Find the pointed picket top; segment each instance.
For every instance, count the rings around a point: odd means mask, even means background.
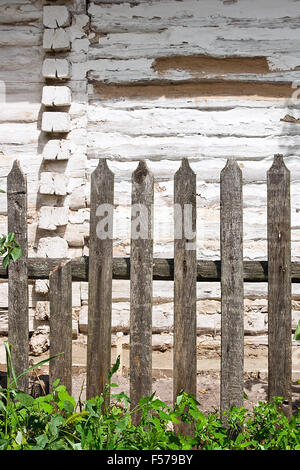
[[[143,184],[147,176],[153,177],[152,173],[149,169],[145,161],[146,160],[141,160],[138,165],[134,172],[132,174],[132,181],[135,183],[139,184]]]
[[[281,172],[289,174],[290,172],[288,168],[286,166],[284,162],[284,159],[282,154],[275,154],[274,157],[272,165],[268,171],[267,174],[269,175],[273,173]]]
[[[190,166],[188,159],[186,157],[182,159],[181,165],[175,174],[175,176],[176,178],[178,174],[180,174],[182,178],[183,175],[189,176],[187,175],[195,175],[195,173],[194,172]]]
[[[11,170],[7,177],[7,192],[10,193],[19,192],[17,193],[26,192],[26,188],[27,182],[26,177],[22,170],[19,160],[15,160],[14,162]]]
[[[241,176],[242,174],[241,168],[239,166],[236,160],[232,158],[228,158],[225,166],[221,171],[221,176],[229,174],[235,174]]]
[[[114,177],[114,174],[110,169],[105,158],[100,158],[97,166],[93,172],[92,175],[102,178],[103,177],[108,177],[108,176],[112,178]]]
[[[183,158],[180,168],[177,171],[174,176],[174,203],[179,204],[183,207],[185,204],[191,204],[196,206],[196,175],[190,166],[187,158]]]
[[[221,206],[228,198],[232,198],[232,194],[236,192],[236,191],[241,192],[242,188],[242,171],[238,164],[236,160],[232,158],[229,158],[226,163],[225,167],[221,170],[220,177]],[[240,196],[238,196],[239,201]]]

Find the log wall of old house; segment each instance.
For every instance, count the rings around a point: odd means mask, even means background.
[[[15,159],[19,159],[28,180],[28,212],[29,256],[74,257],[88,254],[90,175],[100,158],[106,157],[115,177],[115,227],[114,256],[129,256],[131,175],[140,159],[145,159],[155,178],[155,225],[154,256],[173,257],[173,177],[182,157],[188,157],[192,168],[197,174],[197,257],[203,259],[219,259],[219,175],[228,157],[236,158],[243,172],[244,186],[244,259],[249,260],[266,259],[266,174],[276,153],[283,154],[291,175],[292,221],[292,260],[300,261],[300,131],[300,2],[296,0],[144,0],[58,1],[0,0],[0,187],[5,189],[7,176]],[[199,332],[213,334],[220,331],[220,286],[216,283],[198,283],[197,319]],[[260,334],[267,332],[267,285],[248,283],[245,287],[245,333]],[[172,283],[154,281],[153,325],[160,331],[171,331],[173,321]],[[47,323],[49,311],[47,281],[38,281],[29,285],[31,321],[31,332]],[[129,282],[113,281],[113,327],[128,330],[129,312]],[[87,283],[73,283],[74,336],[87,329]],[[0,334],[7,333],[7,284],[0,282]],[[293,325],[300,319],[300,287],[293,285]],[[6,196],[0,197],[0,232],[6,232]]]

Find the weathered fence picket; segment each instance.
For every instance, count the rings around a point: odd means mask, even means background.
[[[29,328],[28,299],[28,276],[27,259],[28,255],[27,234],[27,180],[22,171],[18,160],[13,165],[12,169],[7,178],[7,196],[8,218],[8,231],[15,234],[15,238],[19,244],[22,254],[21,258],[10,264],[8,270],[9,274],[8,279],[8,340],[12,347],[12,358],[15,371],[17,376],[27,369],[29,359],[28,350]],[[18,385],[21,390],[28,391],[28,376],[26,375],[19,379]]]
[[[49,279],[50,321],[50,356],[52,356],[63,353],[63,354],[51,360],[49,366],[49,380],[50,390],[52,390],[52,384],[58,377],[61,381],[60,384],[65,385],[69,394],[72,394],[72,282],[71,265],[69,261],[60,263],[50,274]]]
[[[152,208],[154,200],[154,179],[152,174],[148,169],[145,163],[141,161],[132,176],[132,203],[131,228],[130,299],[130,386],[131,408],[135,408],[142,397],[149,396],[152,390],[152,290],[153,268],[153,220]],[[134,417],[134,423],[138,422],[141,416],[137,413]]]
[[[89,298],[88,315],[87,373],[87,398],[102,394],[107,381],[111,365],[111,325],[112,303],[112,265],[113,243],[113,218],[114,196],[114,176],[107,165],[106,160],[100,160],[97,167],[91,176],[90,229],[89,254],[89,287],[88,294]]]
[[[242,214],[243,210],[242,195],[242,173],[236,161],[230,159],[221,173],[220,182],[220,231],[221,253],[221,374],[220,407],[222,413],[234,406],[240,408],[243,404],[243,374],[244,352],[244,303],[243,280],[243,219]]]
[[[197,363],[197,350],[196,295],[197,264],[196,253],[196,176],[190,167],[187,159],[184,159],[174,178],[174,201],[175,207],[174,224],[175,235],[174,240],[174,340],[173,363],[173,398],[174,400],[182,389],[187,393],[196,395]],[[189,426],[182,423],[178,427],[179,432],[189,433]]]
[[[50,355],[65,353],[52,361],[49,366],[50,384],[58,377],[71,393],[72,369],[72,281],[89,281],[87,364],[87,398],[101,394],[107,381],[111,364],[111,347],[112,279],[127,279],[131,281],[130,348],[130,391],[132,408],[136,406],[140,398],[152,392],[152,332],[156,330],[152,326],[152,280],[174,280],[174,317],[173,390],[174,400],[181,389],[196,395],[197,361],[196,282],[221,281],[221,412],[243,404],[244,309],[243,304],[243,282],[268,282],[269,310],[269,343],[268,368],[269,398],[280,396],[284,397],[287,413],[291,413],[291,389],[292,377],[291,354],[291,282],[300,282],[300,263],[291,263],[290,176],[281,156],[276,156],[267,176],[268,204],[268,261],[243,261],[242,173],[236,161],[230,159],[222,171],[220,181],[221,261],[196,260],[196,176],[185,158],[174,179],[174,212],[175,218],[174,259],[153,259],[152,225],[154,192],[154,178],[144,162],[140,162],[132,177],[131,258],[113,258],[114,175],[109,169],[105,160],[101,160],[91,176],[91,202],[89,256],[71,260],[27,258],[27,196],[26,179],[17,160],[7,178],[8,230],[14,233],[22,251],[22,257],[10,265],[8,271],[0,266],[0,279],[8,279],[9,289],[8,319],[9,339],[13,346],[13,360],[17,375],[28,367],[28,279],[50,279]],[[21,389],[28,390],[28,378],[24,375],[19,384]],[[177,429],[184,433],[192,431],[181,423]]]
[[[291,414],[291,390],[292,374],[291,351],[292,342],[291,333],[292,329],[291,308],[291,234],[290,191],[290,173],[284,164],[282,156],[276,155],[272,166],[267,174],[267,215],[268,237],[268,378],[268,394],[269,400],[276,396],[284,397],[284,404],[287,414]]]

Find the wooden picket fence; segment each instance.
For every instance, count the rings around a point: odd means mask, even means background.
[[[0,278],[8,278],[9,294],[8,316],[9,340],[13,347],[13,359],[16,372],[20,373],[28,367],[28,279],[50,279],[50,355],[65,353],[50,362],[49,369],[50,385],[58,377],[71,393],[72,370],[72,280],[89,281],[87,368],[87,398],[100,394],[107,380],[111,364],[112,279],[130,279],[131,308],[130,313],[130,395],[132,407],[136,406],[140,398],[152,394],[152,279],[174,280],[174,331],[173,394],[175,398],[182,389],[196,395],[197,360],[196,283],[206,281],[221,281],[221,396],[220,403],[221,411],[243,404],[244,326],[243,282],[268,282],[268,338],[268,387],[270,400],[273,396],[284,396],[286,410],[291,410],[292,365],[291,360],[292,331],[291,316],[291,282],[300,282],[300,263],[291,263],[290,218],[290,175],[281,155],[275,155],[273,164],[267,174],[267,203],[268,261],[243,262],[243,224],[242,173],[236,161],[230,158],[220,176],[221,261],[197,261],[195,248],[187,248],[187,242],[196,241],[196,176],[185,158],[174,179],[174,203],[182,209],[181,233],[177,234],[174,243],[174,259],[153,259],[152,215],[154,195],[154,178],[144,162],[140,162],[132,177],[132,204],[144,204],[150,216],[146,219],[148,236],[131,240],[131,258],[113,258],[113,240],[110,232],[105,240],[97,237],[97,208],[102,204],[114,205],[114,177],[105,160],[101,160],[91,177],[91,203],[89,256],[71,260],[27,258],[27,198],[26,179],[17,160],[7,178],[8,230],[14,232],[22,250],[22,258],[10,264],[8,271],[0,267]],[[193,237],[187,241],[184,231],[185,206],[189,204]],[[28,390],[28,377],[22,377],[19,385],[23,390]]]

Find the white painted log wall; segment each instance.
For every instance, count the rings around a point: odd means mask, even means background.
[[[5,188],[7,175],[15,158],[19,159],[28,179],[29,197],[29,233],[30,255],[53,256],[78,256],[89,253],[86,244],[89,228],[89,177],[97,163],[97,158],[106,157],[116,177],[114,256],[129,256],[130,204],[130,179],[139,159],[144,158],[155,175],[155,256],[173,256],[172,233],[173,176],[183,156],[190,158],[192,167],[197,174],[198,258],[215,259],[219,257],[219,174],[229,156],[237,158],[244,174],[244,259],[266,259],[266,174],[275,153],[283,153],[292,178],[292,258],[300,261],[300,168],[299,161],[300,139],[300,104],[291,102],[292,82],[300,84],[300,2],[293,0],[239,0],[235,2],[194,0],[139,0],[133,3],[121,1],[95,1],[88,4],[83,0],[69,0],[63,3],[71,13],[71,25],[66,28],[72,48],[58,57],[70,60],[70,80],[68,84],[72,93],[72,102],[69,111],[71,129],[67,139],[70,144],[71,155],[68,161],[43,161],[42,155],[47,139],[41,130],[43,75],[43,2],[24,0],[0,1],[0,84],[5,82],[6,102],[0,104],[0,187]],[[41,207],[62,206],[68,208],[68,224],[51,231],[38,229]],[[66,196],[39,194],[42,173],[65,175]],[[166,305],[154,316],[161,325],[167,314],[169,326],[172,308],[162,285],[160,304]],[[0,199],[0,231],[6,231],[6,199],[4,195]],[[115,306],[116,324],[127,322],[119,316],[124,306],[128,309],[128,298],[125,294],[121,308]],[[81,299],[79,309],[84,307],[85,299],[80,289]],[[262,320],[260,316],[255,324],[259,333]],[[218,321],[218,306],[205,307],[214,310]]]

